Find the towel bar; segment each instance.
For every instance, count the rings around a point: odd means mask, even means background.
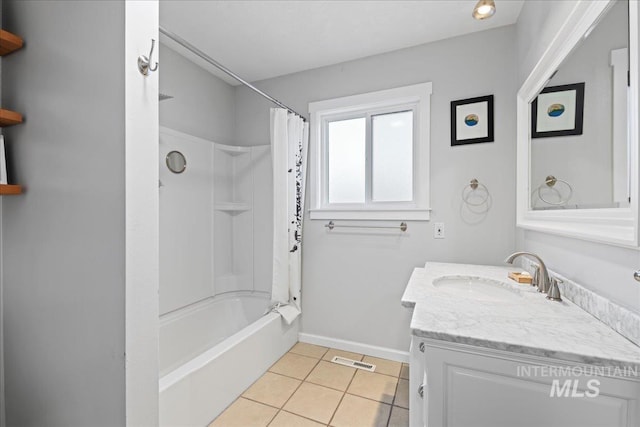
[[[397,229],[399,228],[402,232],[406,231],[408,227],[406,222],[401,222],[399,226],[378,226],[356,225],[336,225],[333,221],[330,221],[324,226],[330,230],[332,230],[335,228],[361,228],[384,229]]]

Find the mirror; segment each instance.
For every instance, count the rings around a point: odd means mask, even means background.
[[[531,123],[530,142],[531,164],[529,186],[531,190],[530,208],[534,210],[620,208],[629,206],[628,121],[627,95],[629,26],[628,1],[617,1],[603,13],[596,24],[592,26],[574,49],[563,61],[538,95],[531,103],[530,119]]]
[[[639,2],[607,0],[600,1],[578,0],[557,33],[544,35],[551,41],[517,94],[517,227],[626,247],[638,247],[639,239],[638,107],[640,75],[638,69],[638,28]]]
[[[169,170],[174,173],[179,174],[185,171],[186,167],[186,158],[181,152],[177,151],[172,151],[167,154],[166,159],[166,164]]]

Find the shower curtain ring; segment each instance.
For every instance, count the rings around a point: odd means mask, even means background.
[[[145,76],[149,74],[149,71],[153,72],[158,69],[158,62],[156,62],[154,67],[150,66],[155,45],[155,40],[151,39],[152,42],[150,52],[148,57],[144,55],[140,55],[138,58],[138,67],[141,74]]]

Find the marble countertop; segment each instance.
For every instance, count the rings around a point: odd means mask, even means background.
[[[424,268],[415,268],[402,297],[402,306],[414,308],[411,324],[412,335],[476,346],[601,366],[640,368],[640,348],[588,313],[565,298],[562,302],[549,301],[533,287],[510,280],[507,276],[509,271],[518,271],[517,267],[504,267],[443,263],[427,263]],[[506,300],[487,298],[478,299],[464,290],[446,289],[433,285],[433,280],[444,276],[466,278],[475,277],[496,281],[493,285],[517,296]]]

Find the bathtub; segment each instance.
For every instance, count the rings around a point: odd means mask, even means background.
[[[298,321],[289,326],[275,313],[263,315],[269,303],[269,296],[261,293],[231,293],[209,299],[161,317],[160,326],[160,426],[205,426],[215,418],[298,340]]]

